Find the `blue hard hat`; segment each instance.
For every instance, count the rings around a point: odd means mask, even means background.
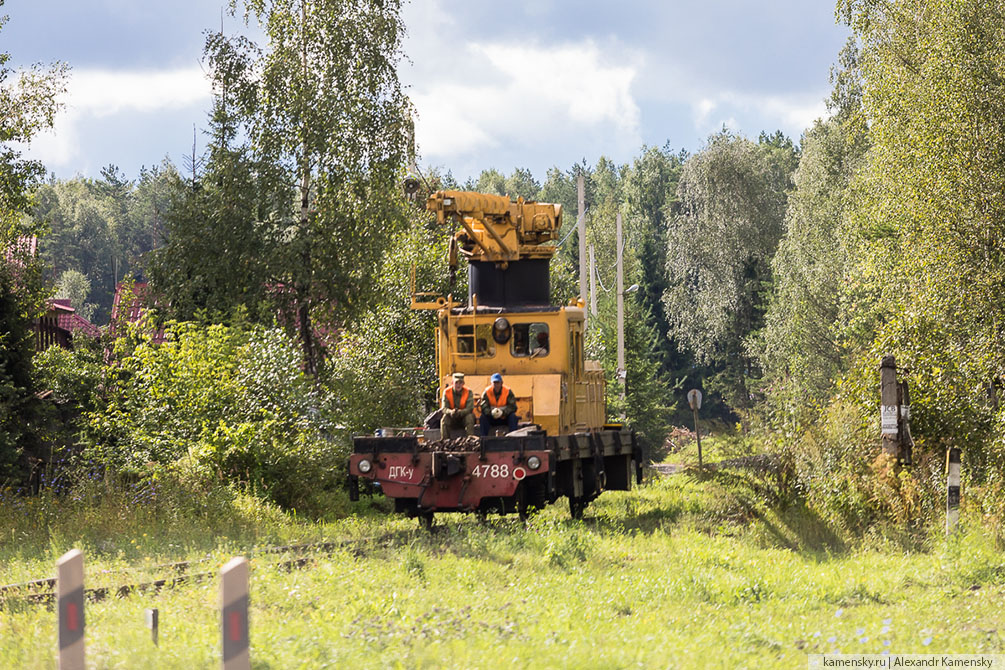
[[[491,381],[494,382],[502,382],[502,377],[500,373],[493,373],[491,377]]]

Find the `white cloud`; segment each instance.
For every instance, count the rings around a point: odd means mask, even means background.
[[[92,119],[98,119],[124,113],[132,115],[182,109],[209,99],[211,92],[210,84],[199,67],[157,71],[135,71],[79,69],[72,72],[65,97],[66,109],[57,116],[52,130],[38,135],[32,142],[27,155],[41,161],[50,168],[68,165],[79,157],[81,125]]]
[[[406,48],[413,65],[402,73],[418,115],[416,131],[420,152],[428,159],[462,159],[476,152],[498,149],[521,150],[530,155],[534,146],[546,142],[551,146],[583,144],[585,136],[605,146],[590,146],[590,151],[622,146],[635,148],[641,144],[640,112],[632,90],[641,61],[636,55],[603,47],[591,40],[543,46],[533,40],[518,42],[487,39],[482,34],[467,41],[452,16],[441,8],[439,2],[431,0],[412,16],[406,16],[410,30]],[[480,163],[493,164],[491,157],[480,157]]]
[[[707,98],[703,98],[692,104],[694,115],[695,127],[701,128],[707,125],[708,119],[717,106],[717,102]]]
[[[210,83],[199,66],[185,69],[149,72],[82,70],[74,72],[70,83],[68,104],[70,108],[100,116],[127,111],[149,112],[184,107],[208,98],[211,93]]]
[[[604,132],[619,143],[640,144],[640,112],[631,90],[636,71],[632,65],[610,65],[605,62],[605,54],[592,42],[549,47],[503,44],[470,44],[466,46],[470,64],[480,63],[481,74],[468,72],[462,79],[446,82],[435,80],[425,86],[417,86],[411,95],[418,113],[417,135],[424,154],[440,157],[453,157],[476,150],[513,142],[530,143],[546,138],[550,140],[572,139],[586,130]]]
[[[696,130],[706,133],[715,132],[725,125],[734,130],[742,130],[736,120],[736,114],[741,113],[746,118],[756,117],[762,120],[771,120],[779,128],[795,139],[817,119],[827,116],[823,92],[803,93],[787,95],[738,93],[726,91],[710,97],[703,97],[685,101],[690,105]]]

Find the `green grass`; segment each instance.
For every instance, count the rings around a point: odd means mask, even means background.
[[[588,508],[585,521],[571,521],[563,504],[544,510],[525,527],[515,519],[494,519],[482,526],[474,518],[441,516],[437,533],[419,532],[416,522],[384,517],[381,502],[362,501],[353,517],[320,524],[297,519],[244,495],[224,492],[204,516],[156,505],[149,510],[121,510],[112,495],[98,504],[107,508],[84,533],[82,509],[31,513],[55,525],[22,529],[21,548],[6,539],[0,546],[2,582],[51,574],[54,558],[73,545],[86,549],[88,586],[117,582],[158,562],[201,556],[214,571],[233,555],[269,544],[343,537],[367,537],[398,530],[394,540],[316,557],[310,568],[287,572],[274,566],[281,556],[252,557],[251,655],[257,668],[774,668],[805,668],[807,654],[840,651],[851,653],[1002,653],[1005,649],[1005,557],[986,534],[976,530],[947,541],[935,534],[900,544],[877,534],[864,540],[846,537],[797,504],[780,511],[767,506],[750,479],[735,475],[700,478],[686,474],[658,480],[630,493],[606,493]],[[87,605],[87,647],[90,668],[198,668],[218,666],[217,582]],[[12,607],[0,613],[0,668],[55,668],[55,615],[42,607]],[[153,648],[143,624],[144,608],[161,609],[161,647]]]

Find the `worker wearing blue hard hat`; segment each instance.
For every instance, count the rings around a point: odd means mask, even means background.
[[[481,412],[481,434],[486,437],[496,426],[507,426],[509,433],[517,429],[516,400],[515,395],[511,389],[503,384],[502,375],[498,372],[491,375],[491,384],[483,391],[480,402]]]

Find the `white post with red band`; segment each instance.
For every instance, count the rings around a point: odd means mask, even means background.
[[[247,559],[236,556],[221,569],[221,616],[222,638],[222,670],[250,670],[249,633],[249,567]]]
[[[85,670],[84,638],[84,617],[83,554],[78,548],[66,553],[57,560],[57,599],[59,670]]]
[[[961,452],[959,448],[951,447],[947,453],[947,494],[946,517],[946,534],[950,534],[956,529],[959,519],[961,472]]]

